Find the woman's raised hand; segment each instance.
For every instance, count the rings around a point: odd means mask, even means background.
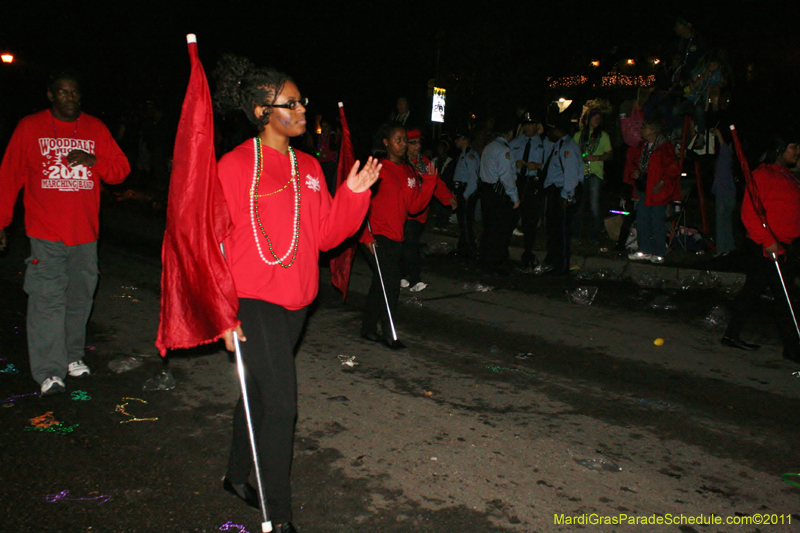
[[[346,183],[350,190],[357,193],[367,191],[377,181],[382,165],[374,158],[370,156],[360,171],[358,171],[359,163],[358,161],[355,162],[347,178]]]

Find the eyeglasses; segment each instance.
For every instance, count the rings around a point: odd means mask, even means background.
[[[298,104],[304,106],[302,107],[307,107],[309,100],[307,97],[296,100],[292,100],[286,103],[282,104],[269,104],[264,107],[283,108],[295,110]]]
[[[409,144],[416,145],[422,144],[420,140],[410,140],[406,142]]]

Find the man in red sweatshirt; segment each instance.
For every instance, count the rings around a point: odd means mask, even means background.
[[[5,229],[12,221],[14,207],[20,188],[24,189],[25,226],[31,245],[31,254],[27,261],[24,288],[28,296],[27,337],[32,376],[40,384],[43,396],[65,391],[64,378],[86,376],[91,372],[83,362],[86,329],[98,276],[96,243],[99,227],[100,181],[115,184],[123,181],[130,169],[127,159],[101,121],[81,111],[80,81],[75,73],[63,71],[52,76],[46,92],[52,108],[22,118],[7,147],[0,169],[0,249],[5,248],[7,239]]]

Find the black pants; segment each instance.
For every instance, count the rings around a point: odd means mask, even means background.
[[[535,260],[534,247],[538,225],[544,214],[545,202],[545,196],[538,184],[532,177],[527,177],[518,188],[520,192],[520,201],[519,212],[521,225],[521,229],[524,234],[523,240],[524,244],[524,250],[522,258],[522,262],[532,262]]]
[[[480,195],[483,230],[480,237],[479,258],[481,263],[486,267],[493,268],[501,266],[509,257],[508,247],[514,223],[513,212],[513,205],[509,197],[504,193],[498,194],[494,189],[493,185],[481,183],[479,190]]]
[[[774,261],[763,256],[761,246],[747,238],[746,243],[746,250],[750,258],[746,273],[746,281],[734,300],[731,317],[725,333],[726,336],[738,339],[741,331],[748,319],[753,313],[754,306],[766,287],[770,286],[774,299],[774,310],[775,318],[785,351],[790,355],[800,354],[800,346],[785,294],[782,287]],[[794,249],[790,248],[790,253],[786,256],[779,257],[779,265],[788,291],[793,300],[797,300],[798,294],[793,281],[797,273],[797,244]]]
[[[551,185],[544,191],[546,198],[546,221],[547,243],[547,254],[544,262],[552,266],[556,272],[569,273],[570,249],[570,242],[571,208],[564,205],[564,201],[561,196],[561,188]]]
[[[406,279],[412,287],[416,284],[421,281],[421,253],[420,244],[421,236],[425,228],[425,224],[413,219],[406,220],[404,228],[404,240],[402,244],[402,252],[400,266],[400,275],[402,279]]]
[[[459,228],[459,239],[457,247],[457,251],[458,255],[469,258],[473,258],[477,256],[477,251],[474,233],[474,229],[475,211],[478,199],[478,195],[476,191],[468,198],[463,197],[463,193],[466,188],[466,183],[462,182],[455,182],[457,200],[458,204],[456,212]]]
[[[246,384],[264,489],[271,520],[276,524],[292,521],[290,476],[293,453],[293,438],[297,412],[297,392],[294,350],[304,325],[307,309],[292,311],[278,305],[255,299],[240,299],[239,315],[247,341],[240,344],[246,375]],[[233,438],[226,476],[234,483],[239,484],[247,481],[254,466],[243,401],[240,396],[235,408],[233,423]]]
[[[367,298],[365,312],[361,330],[361,334],[377,334],[377,322],[381,323],[383,337],[387,340],[392,341],[391,328],[383,293],[374,255],[364,246],[364,252],[373,272],[372,281]],[[396,309],[400,291],[400,259],[402,251],[402,243],[391,240],[381,235],[375,235],[378,258],[388,300],[393,319],[396,315]]]

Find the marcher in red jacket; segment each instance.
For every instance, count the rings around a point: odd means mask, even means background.
[[[397,123],[390,123],[382,126],[379,136],[386,155],[371,203],[368,216],[369,226],[362,235],[361,242],[365,245],[367,258],[373,271],[373,276],[361,329],[361,336],[369,341],[380,342],[395,350],[404,348],[403,343],[393,337],[387,306],[393,318],[400,291],[400,266],[405,224],[410,214],[421,212],[430,201],[438,177],[432,164],[423,175],[421,185],[417,180],[417,173],[406,160],[407,146],[406,129]],[[379,320],[382,328],[382,337],[376,332]]]
[[[788,170],[797,165],[800,154],[800,134],[795,134],[791,143],[777,137],[764,161],[752,174],[752,181],[748,186],[743,200],[741,214],[747,233],[746,248],[750,257],[745,283],[734,301],[731,319],[721,341],[723,345],[746,350],[755,350],[760,346],[740,340],[740,334],[758,299],[766,287],[770,287],[774,296],[775,316],[783,344],[783,357],[800,363],[800,344],[790,310],[776,266],[780,268],[791,299],[797,301],[797,289],[793,281],[796,277],[800,240],[800,181]]]
[[[637,147],[629,149],[623,178],[625,183],[633,185],[633,198],[636,203],[636,220],[638,251],[627,256],[632,260],[649,260],[654,263],[663,263],[666,255],[666,206],[673,201],[680,200],[680,170],[674,147],[662,134],[662,125],[658,119],[649,118],[644,120],[641,131],[642,141]]]
[[[420,240],[426,224],[431,206],[429,202],[421,212],[412,214],[406,222],[404,230],[404,238],[401,265],[401,287],[406,288],[413,292],[419,292],[425,289],[428,285],[421,280],[421,259]],[[420,185],[423,181],[423,177],[433,165],[430,160],[422,155],[421,151],[423,138],[420,131],[416,129],[407,130],[408,146],[407,155],[408,160],[417,172],[417,180]],[[448,205],[454,210],[457,206],[457,201],[441,177],[437,175],[433,196],[444,205]]]
[[[294,350],[304,326],[308,306],[318,293],[318,251],[331,249],[360,228],[369,205],[369,189],[378,177],[380,165],[370,158],[359,173],[357,162],[332,200],[317,159],[290,148],[290,139],[306,132],[306,98],[302,97],[297,85],[286,75],[270,69],[256,67],[247,60],[225,55],[218,66],[216,105],[222,111],[242,111],[259,133],[221,158],[218,165],[218,175],[234,229],[225,242],[225,252],[239,298],[238,317],[242,325],[224,333],[226,348],[233,351],[233,331],[239,336],[247,384],[248,399],[269,515],[278,533],[293,533],[290,483],[294,431],[297,415],[297,389]],[[240,397],[234,410],[232,443],[223,489],[254,507],[259,507],[258,495],[248,481],[255,466],[249,440],[244,398]]]

